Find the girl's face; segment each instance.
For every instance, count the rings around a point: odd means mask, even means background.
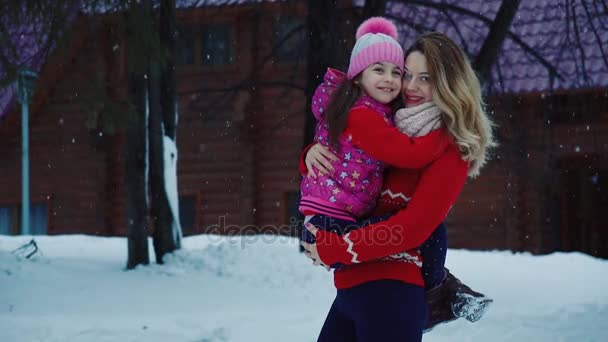
[[[401,85],[402,73],[398,66],[389,62],[378,62],[369,66],[363,71],[359,80],[354,82],[360,86],[364,93],[381,103],[388,104],[398,97],[401,89]]]
[[[420,51],[413,51],[407,57],[405,63],[405,68],[403,80],[403,96],[406,107],[413,107],[424,103],[433,101],[433,95],[430,75],[427,68],[427,62],[425,57]]]

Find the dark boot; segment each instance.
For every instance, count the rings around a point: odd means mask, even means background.
[[[453,300],[453,296],[444,285],[448,277],[445,277],[442,283],[433,288],[426,291],[426,300],[429,311],[429,315],[428,320],[424,329],[425,333],[433,329],[436,325],[449,322],[458,318],[452,311],[450,304]]]
[[[450,294],[451,298],[451,307],[453,314],[457,317],[463,317],[472,322],[478,321],[486,312],[493,300],[487,297],[483,294],[475,291],[463,283],[446,269],[447,275],[443,285]]]
[[[475,322],[481,318],[485,313],[493,300],[480,293],[474,291],[449,272],[446,267],[446,276],[443,282],[432,289],[426,291],[426,298],[429,311],[429,317],[424,332],[432,330],[436,325],[449,322],[459,318],[463,317],[471,322]]]

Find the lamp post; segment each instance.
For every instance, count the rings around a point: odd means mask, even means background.
[[[23,68],[18,71],[18,77],[17,81],[18,85],[18,99],[22,106],[22,207],[21,214],[22,218],[21,223],[21,230],[23,235],[30,235],[30,226],[29,222],[30,214],[29,171],[29,101],[34,89],[34,84],[37,78],[37,74],[32,70]]]

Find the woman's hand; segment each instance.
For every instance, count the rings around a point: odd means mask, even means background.
[[[327,175],[331,174],[335,170],[331,163],[339,160],[329,149],[320,143],[316,143],[316,144],[312,146],[306,154],[305,163],[308,170],[308,177],[318,178],[314,171],[313,167],[317,169],[320,175]]]
[[[328,271],[330,271],[330,267],[324,264],[321,260],[315,243],[311,244],[303,241],[300,243],[305,250],[304,254],[313,261],[313,265],[320,265],[324,267]],[[316,238],[317,232],[319,229],[308,223],[304,225],[307,230]]]

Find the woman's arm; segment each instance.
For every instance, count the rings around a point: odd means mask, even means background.
[[[403,209],[389,219],[351,232],[342,236],[326,231],[318,230],[316,240],[316,247],[323,263],[329,265],[337,263],[350,264],[377,259],[407,250],[419,247],[431,234],[438,224],[442,222],[456,200],[464,185],[467,177],[468,163],[462,160],[460,152],[455,146],[451,146],[439,159],[434,162],[425,170],[407,208]]]
[[[371,156],[393,166],[401,168],[409,168],[416,169],[424,167],[441,156],[450,143],[449,137],[445,129],[437,129],[424,136],[412,138],[400,132],[396,127],[392,127],[376,112],[368,108],[355,108],[349,112],[345,134],[352,139],[352,143],[363,150]]]

